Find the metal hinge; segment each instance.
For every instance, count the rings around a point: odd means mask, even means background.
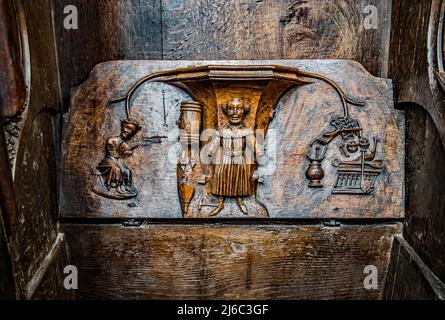
[[[124,219],[122,223],[123,226],[128,227],[137,227],[141,226],[142,222],[141,220],[136,220],[132,218],[130,219]]]
[[[335,219],[325,219],[327,220],[323,220],[323,225],[327,227],[339,227],[341,226],[341,222]]]

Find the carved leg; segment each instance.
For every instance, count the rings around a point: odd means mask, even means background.
[[[219,196],[219,202],[218,207],[217,207],[211,211],[208,215],[209,216],[215,216],[221,211],[224,209],[224,198],[223,196]]]
[[[247,207],[245,205],[242,201],[242,198],[240,197],[239,196],[236,200],[236,202],[238,206],[245,216],[246,214],[247,216],[248,212]]]
[[[116,192],[117,192],[121,194],[126,194],[128,193],[125,189],[123,185],[119,185],[115,188]]]
[[[132,173],[130,169],[126,168],[126,169],[124,172],[124,178],[125,190],[130,193],[136,193],[137,191],[134,186],[133,184]]]
[[[115,188],[116,192],[120,193],[121,194],[126,194],[127,192],[123,184],[124,182],[124,173],[119,167],[115,167],[110,173],[109,180],[111,180],[111,184],[110,184],[112,188]]]

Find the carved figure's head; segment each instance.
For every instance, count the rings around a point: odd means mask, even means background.
[[[132,119],[128,119],[126,120],[121,120],[121,135],[124,140],[127,140],[133,137],[142,128],[136,120]]]
[[[241,99],[235,98],[223,105],[222,109],[224,113],[228,118],[230,124],[237,125],[241,124],[246,114],[250,112],[250,106]]]
[[[358,143],[356,140],[351,140],[347,142],[346,146],[349,153],[354,153],[358,151],[359,144]]]
[[[364,150],[368,149],[370,145],[370,143],[368,139],[366,138],[360,138],[359,143],[360,148]]]

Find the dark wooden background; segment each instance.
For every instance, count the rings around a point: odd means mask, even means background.
[[[61,290],[60,267],[68,257],[65,250],[60,250],[37,286],[33,283],[45,257],[50,254],[58,232],[66,232],[70,261],[79,267],[80,281],[77,296],[81,298],[116,298],[203,297],[364,298],[420,298],[415,284],[407,290],[406,283],[425,276],[399,245],[390,260],[392,237],[401,233],[402,222],[384,221],[373,225],[360,221],[335,229],[322,226],[321,221],[309,227],[303,222],[281,225],[271,224],[223,224],[152,223],[140,228],[126,228],[117,221],[87,223],[83,221],[57,221],[57,165],[60,145],[61,113],[68,111],[70,90],[84,81],[95,63],[118,59],[259,59],[340,58],[357,60],[373,75],[395,79],[397,105],[406,110],[408,124],[406,134],[406,175],[407,217],[402,235],[425,263],[441,280],[445,282],[445,214],[445,187],[443,127],[437,111],[443,110],[443,98],[431,85],[431,49],[427,47],[429,25],[437,27],[439,0],[412,1],[408,0],[236,0],[138,0],[23,0],[29,32],[32,78],[31,100],[19,148],[14,186],[18,215],[12,222],[13,266],[21,297],[68,298]],[[379,290],[364,291],[356,282],[364,277],[363,266],[374,262],[379,267]],[[79,30],[65,30],[63,8],[69,4],[77,6],[79,14]],[[363,29],[363,8],[370,4],[377,6],[378,29]],[[417,281],[427,293],[423,297],[437,297],[425,281]],[[276,252],[271,249],[277,241],[285,246]],[[313,266],[320,266],[329,277],[324,278]],[[334,277],[339,272],[347,272],[349,277]],[[305,290],[298,289],[298,284],[304,279]],[[3,210],[2,214],[8,218],[9,211]],[[385,278],[391,283],[384,288]]]
[[[92,67],[99,62],[120,59],[181,59],[185,60],[240,59],[302,59],[341,58],[359,61],[374,75],[383,77],[387,75],[391,5],[387,0],[314,0],[310,1],[290,0],[183,0],[144,0],[140,1],[124,0],[54,0],[54,20],[61,75],[61,86],[66,110],[68,106],[69,88],[85,81]],[[63,9],[67,4],[76,5],[79,13],[79,29],[68,31],[63,28]],[[363,9],[370,4],[376,6],[378,11],[378,29],[363,29]]]

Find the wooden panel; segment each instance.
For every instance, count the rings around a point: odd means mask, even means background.
[[[400,107],[406,109],[407,124],[406,139],[406,190],[407,194],[406,213],[407,220],[404,236],[407,241],[421,258],[441,280],[445,282],[445,253],[443,249],[445,244],[445,198],[444,191],[445,175],[443,170],[445,163],[445,140],[444,95],[435,76],[435,72],[440,70],[440,57],[439,53],[442,49],[437,41],[442,33],[440,29],[440,12],[444,2],[440,0],[419,1],[415,3],[405,0],[394,0],[389,66],[389,76],[394,79],[396,87],[395,96]]]
[[[395,81],[397,87],[395,101],[399,103],[415,103],[426,109],[439,129],[439,135],[445,148],[445,111],[443,101],[445,94],[441,89],[434,73],[439,71],[439,59],[436,53],[443,48],[438,48],[437,39],[439,32],[439,24],[441,0],[418,1],[414,4],[407,0],[393,0],[393,21],[391,29],[391,39],[389,65],[389,77]]]
[[[56,34],[59,63],[61,74],[61,83],[64,104],[68,107],[70,88],[79,84],[86,79],[92,67],[100,62],[119,59],[162,59],[161,9],[159,0],[140,1],[126,0],[58,0],[54,2],[54,22]],[[68,14],[64,14],[64,8],[69,5],[75,5],[78,11],[78,30],[68,30],[64,28],[63,21]]]
[[[28,42],[30,52],[31,74],[30,98],[26,112],[26,116],[13,120],[19,123],[20,133],[13,143],[18,144],[15,160],[15,173],[13,185],[10,189],[14,191],[18,211],[16,219],[12,220],[11,239],[15,277],[23,299],[26,295],[25,288],[51,248],[57,236],[55,218],[57,207],[56,157],[57,113],[59,109],[59,98],[58,74],[55,51],[50,5],[50,1],[23,1],[23,13],[26,17],[27,28],[29,32]]]
[[[13,1],[4,0],[0,0],[0,70],[2,70],[2,77],[0,77],[0,116],[9,117],[15,116],[22,108],[25,101],[25,83],[21,67],[20,43],[19,36],[19,28],[15,14]]]
[[[385,284],[384,295],[384,300],[445,300],[445,286],[431,271],[425,264],[409,244],[402,237],[395,237],[391,255],[391,259]]]
[[[37,271],[35,273],[32,280],[28,283],[27,290],[27,299],[40,300],[75,300],[75,290],[71,289],[67,290],[64,286],[64,279],[67,274],[64,274],[64,270],[65,266],[69,265],[67,248],[66,246],[65,235],[59,233],[55,243]]]
[[[427,112],[419,106],[410,105],[406,107],[407,125],[407,151],[406,156],[407,184],[407,219],[404,234],[405,238],[426,263],[441,280],[445,281],[445,206],[445,153],[438,130]]]
[[[8,250],[6,241],[6,237],[4,233],[4,227],[2,215],[2,210],[0,206],[0,300],[14,299],[15,295],[15,290],[13,278],[11,258]]]
[[[147,0],[135,2],[128,0],[56,0],[54,4],[54,17],[61,75],[61,84],[65,111],[68,107],[69,90],[85,80],[93,66],[100,62],[119,59],[268,59],[341,58],[359,61],[374,75],[386,77],[388,44],[391,10],[391,2],[386,0],[314,0],[306,2],[292,0],[268,1],[245,0],[241,1],[175,0]],[[63,28],[64,7],[68,5],[74,5],[78,8],[79,30],[67,30]],[[363,9],[369,4],[377,6],[378,28],[366,30],[363,26]]]
[[[227,225],[215,224],[193,225],[182,224],[170,225],[149,225],[133,228],[111,225],[63,224],[63,230],[67,235],[72,264],[79,268],[79,283],[78,298],[85,299],[200,299],[206,298],[221,299],[377,299],[382,297],[383,282],[388,264],[392,237],[401,231],[400,224],[374,225],[361,226],[355,225],[346,225],[339,228],[328,228],[316,226],[262,225]],[[363,287],[365,265],[375,265],[379,273],[379,290],[368,290]]]
[[[264,176],[264,182],[258,185],[256,196],[245,197],[251,214],[244,214],[239,211],[234,199],[228,199],[226,203],[227,209],[216,217],[265,217],[255,205],[260,201],[271,218],[402,218],[404,213],[403,166],[404,149],[403,136],[404,127],[403,112],[393,109],[392,98],[392,85],[390,81],[371,76],[358,63],[340,60],[312,61],[302,60],[262,61],[183,61],[179,62],[161,61],[125,61],[100,64],[93,71],[89,80],[77,89],[72,98],[69,121],[64,135],[63,176],[62,186],[63,194],[61,210],[61,217],[104,217],[179,218],[183,216],[180,211],[177,187],[177,129],[175,122],[179,117],[179,102],[188,97],[176,89],[161,83],[147,83],[140,87],[132,98],[132,115],[142,126],[142,131],[129,143],[140,141],[147,136],[164,136],[168,138],[157,145],[136,149],[132,157],[125,159],[131,171],[138,194],[130,199],[121,199],[95,191],[98,176],[96,168],[106,154],[105,147],[109,137],[118,137],[120,130],[120,120],[126,118],[126,109],[123,103],[108,104],[112,98],[119,97],[143,76],[156,72],[189,66],[218,65],[274,65],[278,63],[283,66],[294,67],[333,79],[349,96],[365,101],[365,107],[349,106],[351,119],[358,119],[361,126],[361,137],[367,138],[376,149],[370,163],[384,163],[374,184],[375,193],[334,193],[341,177],[334,160],[343,163],[355,163],[355,168],[362,168],[357,163],[360,152],[342,155],[340,148],[340,138],[329,146],[323,166],[325,173],[324,188],[310,188],[305,174],[309,161],[306,156],[311,143],[324,132],[335,131],[329,124],[339,113],[343,116],[342,104],[334,90],[325,84],[309,77],[302,77],[307,81],[315,82],[288,91],[278,103],[275,116],[270,123],[271,142],[265,146],[269,160],[264,166],[259,166],[258,173]],[[219,198],[212,198],[207,187],[202,184],[194,184],[196,194],[189,206],[193,212],[183,217],[208,217],[209,203],[214,204]],[[221,102],[217,105],[204,104],[203,123],[212,115],[220,113]],[[244,124],[255,128],[255,108],[252,103],[252,110]],[[168,120],[164,124],[163,101],[168,112]],[[204,162],[202,156],[195,170],[199,176],[199,164]],[[217,123],[210,123],[210,128],[219,129]],[[348,172],[357,182],[361,179]],[[205,91],[210,96],[210,89]]]
[[[318,0],[306,1],[284,0],[266,0],[262,1],[250,0],[215,1],[211,0],[190,0],[186,1],[162,0],[162,8],[164,59],[294,59],[339,58],[355,60],[362,63],[372,74],[386,77],[386,59],[390,22],[391,2],[375,0]],[[362,13],[367,5],[374,5],[377,10],[378,29],[364,29],[364,20],[367,15]]]
[[[17,266],[17,277],[23,289],[33,276],[38,267],[49,251],[56,238],[56,229],[54,219],[56,211],[56,196],[55,165],[53,121],[47,113],[42,113],[36,117],[29,134],[25,134],[20,147],[24,149],[19,155],[23,155],[18,166],[20,168],[17,172],[15,180],[16,199],[19,205],[19,219],[15,225],[13,236],[14,242],[15,262]]]

